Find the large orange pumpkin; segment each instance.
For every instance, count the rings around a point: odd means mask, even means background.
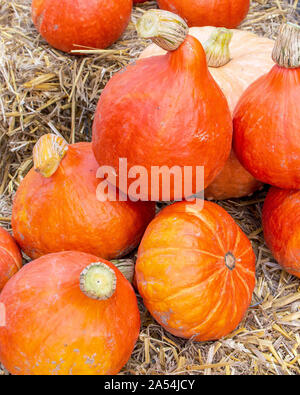
[[[243,93],[248,87],[252,83],[258,78],[269,71],[274,65],[271,55],[274,45],[274,41],[267,38],[257,36],[251,32],[236,30],[229,31],[223,28],[208,27],[194,27],[189,29],[189,34],[198,39],[204,47],[207,55],[207,60],[210,72],[225,95],[232,113],[238,101]],[[232,149],[230,157],[222,170],[214,180],[208,187],[205,192],[206,198],[219,199],[237,198],[249,195],[262,186],[262,183],[256,180],[240,163],[236,157],[235,153]],[[151,44],[141,53],[140,58],[161,55],[167,53],[157,45]]]
[[[22,257],[19,249],[15,241],[9,233],[4,229],[0,227],[0,292],[4,286],[9,279],[21,268],[22,264]]]
[[[67,0],[32,0],[32,18],[35,25],[40,33],[52,47],[68,52],[86,47],[93,48],[106,48],[116,41],[121,35],[129,23],[132,6],[132,0],[83,0],[79,1]]]
[[[119,158],[126,158],[128,170],[137,165],[147,170],[149,191],[139,193],[141,199],[164,200],[174,200],[182,197],[185,174],[178,186],[171,183],[170,188],[165,188],[160,181],[158,198],[154,199],[150,192],[150,184],[153,192],[155,186],[151,185],[151,175],[153,168],[165,166],[169,169],[175,167],[183,173],[184,166],[192,168],[193,173],[189,183],[192,188],[191,194],[198,192],[196,182],[196,166],[204,166],[204,186],[208,185],[221,170],[229,156],[231,144],[232,123],[227,101],[208,71],[205,53],[199,41],[191,36],[186,36],[188,28],[182,19],[168,11],[152,10],[145,13],[138,25],[140,35],[150,37],[166,49],[171,48],[167,55],[140,60],[113,76],[102,93],[98,105],[93,126],[93,150],[99,164],[112,166],[119,177]],[[125,191],[117,180],[120,189],[130,195],[131,180],[128,180],[128,187]]]
[[[282,26],[274,48],[273,57],[277,64],[272,68],[270,72],[257,80],[244,92],[234,112],[234,148],[239,159],[246,169],[256,178],[263,182],[287,189],[300,189],[300,113],[299,109],[300,93],[300,27],[292,24],[288,23]]]
[[[185,338],[193,338],[197,341],[215,340],[222,337],[234,330],[241,320],[250,304],[255,283],[255,256],[249,240],[227,212],[222,208],[214,203],[205,201],[203,206],[185,202],[176,203],[163,209],[155,219],[148,226],[139,248],[136,266],[136,278],[138,289],[144,301],[145,305],[156,320],[168,331],[177,336]]]
[[[263,223],[264,235],[266,243],[269,247],[274,257],[283,268],[288,272],[300,278],[300,190],[285,190],[274,187],[269,191],[264,204],[263,211]]]
[[[101,191],[97,190],[99,181],[96,177],[98,166],[92,151],[91,143],[80,143],[69,145],[61,138],[51,134],[43,136],[34,147],[34,162],[35,168],[30,171],[23,180],[16,194],[13,205],[12,222],[13,234],[24,252],[33,259],[48,253],[70,250],[86,252],[108,259],[116,258],[126,255],[134,249],[138,244],[146,227],[155,214],[155,203],[147,202],[117,201],[102,201]]]
[[[215,26],[231,28],[235,28],[241,23],[248,13],[250,1],[248,0],[157,0],[159,7],[175,13],[179,15],[186,20],[189,26]]]
[[[6,325],[0,328],[0,360],[9,372],[16,375],[42,375],[89,374],[117,374],[130,357],[139,333],[140,317],[135,294],[130,284],[114,265],[93,255],[77,252],[63,252],[44,256],[23,267],[5,286],[0,297],[0,301],[5,307]]]

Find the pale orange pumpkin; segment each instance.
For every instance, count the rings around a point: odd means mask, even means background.
[[[267,38],[259,37],[253,33],[235,29],[229,31],[223,28],[218,29],[209,26],[207,27],[196,27],[189,29],[189,33],[200,41],[206,50],[208,63],[210,72],[226,96],[232,114],[239,99],[248,86],[261,76],[269,71],[274,64],[271,56],[274,44],[274,41]],[[260,188],[263,184],[258,181],[247,171],[242,166],[236,157],[235,152],[232,151],[229,159],[223,169],[215,179],[208,187],[204,193],[207,198],[219,199],[236,198],[248,195]],[[155,44],[151,44],[141,53],[140,58],[144,58],[163,54],[166,52]]]

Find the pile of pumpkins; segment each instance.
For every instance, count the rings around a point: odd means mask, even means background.
[[[265,201],[262,217],[265,239],[275,258],[287,272],[300,277],[300,73],[300,27],[289,23],[283,24],[275,42],[235,28],[248,12],[249,1],[241,0],[230,2],[214,0],[157,0],[161,10],[148,10],[136,24],[139,35],[154,42],[145,50],[138,61],[113,76],[100,97],[94,120],[92,143],[67,144],[61,136],[46,134],[37,141],[33,151],[34,167],[21,182],[13,202],[12,225],[14,239],[3,229],[0,233],[0,304],[5,307],[4,323],[0,328],[0,361],[13,374],[117,374],[129,359],[139,334],[140,317],[134,288],[117,267],[118,259],[127,255],[139,246],[135,268],[135,285],[151,315],[172,335],[199,341],[215,340],[227,335],[238,326],[250,304],[255,284],[255,256],[249,239],[225,210],[211,201],[180,201],[167,206],[155,216],[155,203],[145,196],[138,201],[131,201],[128,188],[119,191],[117,201],[101,200],[96,192],[99,181],[96,177],[98,166],[113,166],[118,182],[118,158],[127,158],[128,167],[138,165],[150,170],[152,166],[204,166],[205,197],[218,200],[249,195],[266,183],[272,185]],[[64,51],[86,47],[104,48],[116,40],[128,24],[133,0],[75,2],[68,0],[32,0],[33,22],[51,45]],[[23,266],[19,248],[34,261]],[[170,200],[178,200],[177,191],[171,185]]]

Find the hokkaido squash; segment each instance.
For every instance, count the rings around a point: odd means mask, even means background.
[[[69,52],[87,47],[104,49],[114,43],[122,34],[129,23],[132,7],[132,0],[83,0],[79,1],[67,0],[32,0],[32,19],[37,29],[49,44],[62,51]]]
[[[138,24],[138,31],[141,36],[150,38],[168,51],[167,55],[139,60],[113,76],[103,91],[98,104],[93,126],[93,150],[99,164],[111,166],[118,176],[116,182],[120,189],[131,196],[130,188],[133,183],[129,178],[127,188],[121,185],[119,167],[120,158],[126,158],[128,170],[135,166],[146,169],[148,191],[140,191],[139,195],[140,199],[159,200],[173,200],[182,198],[184,185],[188,184],[192,187],[190,195],[197,192],[197,166],[204,166],[204,186],[208,185],[221,170],[229,156],[232,137],[232,123],[227,101],[208,71],[205,53],[199,41],[191,36],[186,36],[188,28],[181,18],[169,12],[160,10],[150,10],[144,14]],[[151,184],[153,167],[160,168],[176,169],[183,173],[186,166],[192,169],[192,177],[186,177],[184,173],[181,180],[177,185],[171,182],[170,187],[163,184],[161,178],[159,186]],[[152,193],[156,188],[158,192],[154,199]]]
[[[243,317],[250,304],[255,283],[255,256],[249,240],[227,212],[222,208],[214,203],[206,201],[201,205],[185,202],[176,203],[163,209],[149,225],[140,244],[136,266],[136,283],[145,305],[154,318],[168,331],[174,335],[185,338],[192,338],[197,341],[205,341],[218,339],[228,334],[235,329]]]
[[[233,30],[229,31],[223,28],[217,28],[209,27],[194,27],[189,29],[189,33],[200,41],[206,51],[209,70],[212,75],[225,95],[232,113],[239,99],[248,86],[261,76],[269,71],[274,65],[271,55],[274,45],[274,41],[266,38],[260,37],[250,32],[238,30]],[[212,199],[220,199],[237,198],[249,195],[261,187],[262,183],[256,180],[240,163],[236,157],[235,153],[232,149],[230,157],[220,173],[208,187],[205,192],[206,197]],[[140,58],[161,55],[167,53],[157,45],[151,44],[141,53]]]
[[[11,235],[4,229],[0,227],[0,292],[8,280],[21,268],[22,264],[22,257],[19,249],[15,241]]]
[[[256,80],[243,94],[234,112],[234,148],[239,159],[245,168],[256,178],[263,182],[285,189],[300,189],[300,114],[299,110],[300,90],[300,27],[290,23],[282,24],[273,52],[273,59],[277,64],[265,75]]]
[[[26,176],[19,187],[14,200],[12,218],[13,234],[24,252],[31,258],[36,258],[49,253],[70,250],[86,252],[108,259],[117,258],[126,255],[134,249],[138,244],[146,227],[155,214],[155,205],[150,202],[112,201],[102,201],[102,192],[97,189],[99,181],[96,177],[98,166],[92,151],[91,143],[80,143],[68,145],[63,138],[50,134],[41,137],[34,149],[34,168]]]
[[[139,333],[140,317],[136,297],[131,285],[113,264],[90,254],[70,251],[46,255],[24,266],[5,286],[0,296],[0,302],[5,306],[6,324],[0,328],[0,360],[9,372],[15,375],[42,375],[117,374],[130,357]]]
[[[250,2],[249,0],[173,0],[157,0],[159,7],[166,10],[176,13],[186,20],[189,26],[213,26],[231,28],[235,28],[241,23],[248,13]]]
[[[263,208],[263,223],[264,235],[266,243],[270,249],[274,257],[283,268],[288,272],[300,278],[300,190],[283,190],[273,186],[268,193]]]

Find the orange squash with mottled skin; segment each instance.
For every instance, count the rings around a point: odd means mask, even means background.
[[[136,297],[131,285],[114,265],[93,255],[77,252],[63,252],[44,256],[24,266],[5,286],[0,296],[0,303],[4,304],[6,312],[6,325],[0,328],[0,360],[8,371],[15,375],[82,375],[117,374],[130,357],[139,333],[140,325],[140,317]],[[80,274],[89,264],[101,261],[115,273],[116,285],[114,293],[106,300],[92,299],[82,292],[79,284]]]
[[[264,235],[266,243],[270,249],[274,257],[283,268],[288,272],[300,278],[300,190],[285,190],[274,187],[272,187],[268,193],[263,208],[263,214],[262,218],[263,222]]]
[[[16,243],[12,236],[4,229],[0,227],[0,292],[8,280],[21,268],[22,264],[22,257],[19,248]]]
[[[108,165],[114,168],[119,178],[119,158],[127,158],[128,170],[134,166],[142,166],[147,170],[148,180],[148,194],[143,195],[141,199],[166,200],[175,200],[183,196],[184,175],[178,188],[171,184],[170,190],[166,191],[165,186],[159,183],[159,199],[153,199],[150,192],[152,166],[160,167],[166,166],[170,169],[176,165],[183,172],[184,167],[190,167],[193,173],[189,183],[192,187],[192,194],[198,192],[196,185],[196,166],[204,166],[204,187],[208,186],[222,169],[230,153],[232,137],[232,120],[226,99],[208,71],[205,53],[199,41],[192,36],[188,36],[179,48],[164,55],[139,60],[113,76],[103,91],[98,104],[93,125],[93,148],[96,159],[100,165]],[[128,189],[122,191],[130,194],[129,188],[132,183],[129,179]],[[170,192],[169,198],[164,198],[164,193]]]
[[[13,205],[12,222],[13,234],[24,252],[33,259],[49,253],[70,250],[86,252],[107,259],[117,258],[126,255],[136,248],[146,227],[155,214],[155,204],[150,202],[115,201],[99,201],[96,194],[99,181],[96,177],[98,166],[93,154],[91,143],[77,143],[69,146],[65,156],[61,161],[55,173],[51,177],[46,178],[33,169],[26,175],[17,191]]]
[[[187,202],[179,202],[165,208],[159,214],[148,226],[139,248],[136,266],[136,278],[138,289],[147,308],[156,320],[168,331],[174,335],[185,338],[192,338],[197,341],[215,340],[227,335],[237,327],[250,304],[255,283],[255,256],[249,240],[227,212],[222,208],[214,203],[205,201],[203,207]]]
[[[250,85],[241,97],[234,111],[234,133],[233,144],[237,157],[245,168],[257,179],[265,183],[285,189],[300,189],[300,113],[299,109],[300,93],[300,26],[285,22],[281,27],[274,48],[272,56],[276,63],[268,73],[262,76]]]
[[[126,28],[129,22],[132,8],[132,0],[90,0],[86,1],[62,0],[32,0],[32,18],[35,25],[40,33],[46,40],[51,45],[55,48],[67,52],[80,49],[84,47],[105,49],[116,41],[122,34]]]
[[[186,20],[189,26],[213,26],[231,28],[235,28],[241,23],[248,13],[250,2],[249,0],[157,0],[158,4],[160,8],[170,11],[179,15]]]

